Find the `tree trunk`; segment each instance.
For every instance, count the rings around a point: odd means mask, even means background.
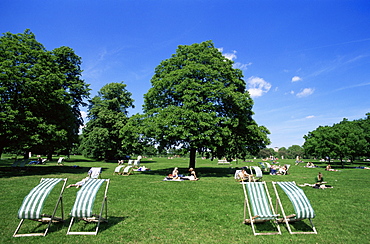
[[[47,159],[48,161],[52,161],[52,152],[49,152],[47,155]]]
[[[194,168],[195,170],[196,156],[196,148],[191,148],[190,151],[190,155],[189,168]]]

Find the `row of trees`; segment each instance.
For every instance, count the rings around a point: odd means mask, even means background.
[[[27,29],[24,33],[18,34],[5,33],[0,39],[0,156],[4,149],[17,153],[30,151],[48,154],[49,159],[56,150],[69,149],[78,141],[78,128],[84,124],[80,113],[80,107],[87,105],[82,101],[89,96],[89,87],[81,78],[81,58],[77,56],[70,47],[62,47],[49,51],[40,43],[36,41],[35,35]]]
[[[78,146],[85,156],[102,159],[116,158],[131,154],[173,151],[179,154],[190,154],[190,167],[195,167],[196,152],[211,158],[246,158],[252,155],[262,157],[275,156],[289,158],[308,156],[352,159],[362,156],[370,156],[370,113],[366,118],[353,121],[344,120],[332,126],[321,126],[304,136],[305,140],[303,148],[295,144],[287,149],[281,147],[278,152],[265,148],[270,142],[267,136],[269,132],[267,128],[258,125],[253,119],[253,102],[247,90],[241,70],[233,68],[233,61],[224,57],[211,41],[185,46],[179,46],[174,55],[158,64],[151,80],[152,87],[144,96],[143,114],[128,116],[128,109],[133,107],[133,100],[124,83],[108,83],[89,102],[87,123],[79,139],[78,132],[83,123],[79,107],[88,106],[84,101],[89,98],[89,87],[81,78],[81,60],[70,47],[62,47],[49,51],[37,41],[33,33],[28,30],[20,34],[5,33],[0,40],[0,155],[4,149],[13,152],[32,152],[40,154],[48,154],[50,160],[52,153],[63,151],[70,152],[71,148]]]
[[[241,70],[233,68],[233,62],[224,57],[211,41],[187,46],[179,46],[175,54],[170,58],[161,62],[157,67],[151,81],[152,87],[144,97],[144,113],[128,117],[127,109],[133,106],[133,101],[123,82],[106,84],[89,103],[88,112],[89,121],[83,131],[80,142],[80,148],[86,156],[107,159],[134,153],[139,153],[143,150],[157,148],[161,150],[180,150],[190,152],[190,167],[194,167],[196,153],[201,153],[209,157],[244,158],[248,155],[257,153],[269,143],[267,128],[258,125],[252,118],[252,110],[253,102],[249,95]],[[86,105],[83,101],[89,97],[88,85],[81,79],[81,58],[76,55],[71,48],[63,47],[48,51],[36,39],[33,33],[27,30],[21,34],[6,33],[0,39],[0,92],[1,96],[0,109],[0,153],[5,149],[12,151],[22,150],[50,154],[59,150],[70,150],[77,142],[79,127],[83,124],[79,108]]]
[[[304,148],[298,145],[293,145],[288,148],[282,147],[277,150],[279,151],[276,151],[272,148],[267,148],[260,150],[260,151],[257,155],[257,157],[262,158],[267,158],[271,156],[280,158],[289,159],[294,159],[298,156],[302,158],[305,156]]]
[[[332,126],[321,126],[304,136],[305,141],[303,147],[306,154],[314,157],[323,158],[329,157],[330,158],[337,158],[341,160],[349,158],[348,159],[352,160],[358,157],[370,157],[370,113],[367,113],[365,118],[352,121],[346,119]]]

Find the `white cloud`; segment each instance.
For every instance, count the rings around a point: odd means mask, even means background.
[[[249,92],[251,97],[253,98],[255,97],[259,97],[263,95],[263,93],[267,93],[270,89],[272,86],[270,83],[266,82],[263,78],[257,77],[251,76],[253,77],[248,78],[247,82],[248,92]]]
[[[314,90],[313,88],[304,88],[301,92],[297,93],[296,96],[302,98],[300,97],[305,97],[310,95],[313,94]]]
[[[237,52],[238,51],[234,50],[230,53],[223,53],[223,48],[218,48],[218,49],[222,54],[224,57],[232,61],[233,61],[238,58],[236,54]],[[241,62],[236,62],[233,64],[233,68],[244,70],[246,70],[248,67],[249,66],[253,64],[250,62],[246,64],[240,63]]]
[[[303,80],[302,79],[302,78],[298,76],[294,76],[293,78],[292,76],[291,82],[295,82]]]
[[[304,117],[307,119],[311,119],[315,117],[314,115],[312,115]]]
[[[249,66],[253,64],[251,62],[247,64],[243,64],[239,62],[235,62],[237,63],[234,63],[233,68],[244,70],[247,69],[248,65]]]
[[[236,54],[237,52],[235,50],[231,53],[223,53],[223,56],[230,60],[232,60],[232,61],[237,58]]]

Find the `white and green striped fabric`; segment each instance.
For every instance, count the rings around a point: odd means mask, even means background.
[[[263,177],[263,174],[261,168],[257,166],[253,166],[251,167],[255,170],[256,176],[256,177],[261,178]]]
[[[257,219],[273,219],[278,216],[274,214],[273,215],[265,189],[264,182],[247,182],[245,183],[248,194],[253,216],[258,216]]]
[[[65,179],[59,178],[43,178],[39,184],[34,188],[30,191],[30,193],[25,197],[21,206],[18,212],[18,218],[21,219],[37,219],[41,218],[41,214],[44,204],[45,201],[51,191],[55,186],[56,184]]]
[[[85,218],[92,217],[92,212],[95,199],[97,193],[102,184],[107,180],[103,179],[88,179],[86,182],[77,193],[77,196],[74,205],[72,209],[71,214],[72,217]]]
[[[289,198],[292,203],[294,207],[296,216],[295,218],[298,219],[310,219],[315,217],[315,214],[313,209],[308,199],[302,189],[298,188],[294,182],[275,182],[279,185]]]

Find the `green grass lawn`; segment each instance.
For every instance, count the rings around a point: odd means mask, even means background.
[[[152,170],[147,172],[137,172],[133,175],[127,176],[113,175],[116,162],[99,162],[72,155],[63,166],[56,166],[56,160],[45,165],[33,165],[22,168],[11,167],[14,160],[0,160],[0,181],[2,188],[0,213],[2,217],[0,224],[0,243],[111,243],[281,243],[369,243],[370,215],[369,170],[356,169],[348,167],[337,172],[327,172],[322,168],[306,168],[302,165],[294,165],[294,160],[280,160],[280,164],[291,163],[290,175],[264,175],[263,180],[267,182],[274,204],[275,198],[271,181],[294,181],[298,184],[313,183],[316,175],[320,170],[324,175],[324,179],[335,188],[322,190],[307,187],[302,187],[317,214],[313,221],[318,231],[318,235],[290,235],[285,226],[281,225],[282,235],[262,236],[254,236],[250,225],[242,225],[244,196],[241,185],[234,180],[235,167],[258,165],[259,159],[252,162],[234,162],[230,165],[217,165],[217,161],[197,159],[197,174],[201,179],[197,181],[167,182],[161,180],[175,167],[179,167],[180,173],[187,173],[188,158],[169,159],[165,158],[142,159],[142,164]],[[108,210],[109,222],[101,224],[98,236],[67,236],[66,234],[70,218],[68,214],[72,207],[78,188],[66,188],[63,197],[66,220],[64,224],[54,224],[46,237],[23,237],[13,238],[12,236],[18,224],[17,212],[24,198],[39,182],[42,177],[68,177],[68,185],[85,178],[90,167],[103,167],[102,178],[111,179],[108,192]],[[53,189],[44,208],[45,213],[51,213],[58,191]],[[41,228],[37,222],[27,221],[22,228],[22,232]],[[100,207],[103,192],[101,188],[95,202],[95,209]],[[270,226],[263,225],[257,227],[262,231]],[[323,168],[325,164],[316,163]],[[79,168],[71,168],[76,164]],[[59,210],[56,215],[61,216]],[[76,228],[83,228],[80,224]]]

